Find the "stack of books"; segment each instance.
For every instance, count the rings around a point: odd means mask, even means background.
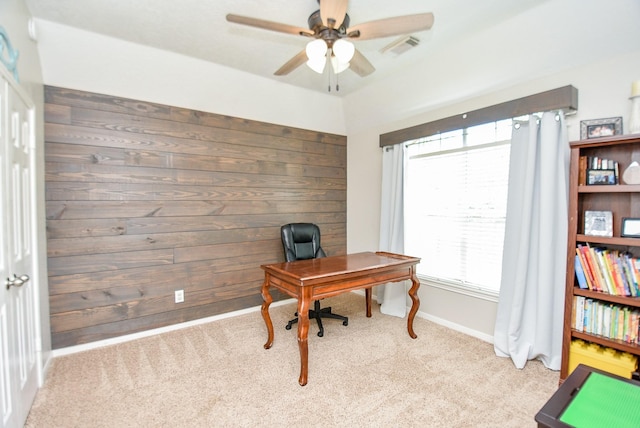
[[[575,264],[575,272],[580,288],[614,295],[636,297],[640,296],[640,260],[626,252],[604,248],[592,247],[587,244],[583,245],[579,244],[576,249]]]
[[[623,306],[579,296],[574,296],[572,311],[571,327],[576,330],[591,334],[602,336],[611,339],[618,340],[633,344],[640,344],[639,338],[640,320],[640,309]]]

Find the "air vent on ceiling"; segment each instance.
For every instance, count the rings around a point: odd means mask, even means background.
[[[412,36],[404,36],[389,44],[379,51],[384,54],[389,52],[399,55],[405,52],[411,48],[416,47],[419,43],[419,39]]]

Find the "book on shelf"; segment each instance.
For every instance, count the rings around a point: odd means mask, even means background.
[[[639,297],[640,293],[639,285],[640,281],[640,260],[629,253],[603,247],[592,247],[588,244],[577,244],[576,251],[575,269],[579,287],[618,296]]]
[[[633,288],[635,292],[634,296],[640,296],[640,259],[635,258],[631,258],[630,260],[632,268],[632,272],[634,280],[633,283]]]
[[[611,282],[616,291],[615,295],[630,296],[626,282],[622,276],[620,268],[620,258],[615,256],[606,250],[603,254],[603,257],[607,265],[607,269],[611,276]]]
[[[596,270],[594,266],[592,266],[593,260],[592,262],[588,254],[589,249],[589,245],[581,245],[579,243],[576,249],[576,253],[580,256],[581,265],[586,278],[588,279],[587,284],[590,290],[597,291],[602,291],[600,282],[598,277],[596,277]]]
[[[594,248],[593,251],[599,268],[604,281],[603,281],[608,294],[618,294],[615,286],[613,282],[612,273],[610,270],[610,267],[607,263],[604,252],[605,250],[602,248]]]
[[[609,305],[603,305],[604,309],[603,310],[603,331],[608,333],[602,335],[612,334],[611,333],[611,325],[612,327],[611,318],[611,314],[613,309],[613,305],[611,304],[607,304]]]
[[[588,168],[588,160],[587,156],[580,156],[579,159],[578,181],[578,185],[586,185],[586,171]]]
[[[621,305],[614,304],[580,296],[574,296],[572,304],[572,312],[571,327],[575,330],[589,334],[601,336],[609,339],[623,341],[631,344],[640,345],[640,309]]]
[[[584,306],[585,296],[574,296],[572,308],[572,320],[571,327],[576,330],[583,331],[584,327]]]
[[[590,287],[588,286],[586,277],[580,260],[580,256],[576,254],[575,259],[575,272],[578,282],[580,288],[583,289],[590,289]]]

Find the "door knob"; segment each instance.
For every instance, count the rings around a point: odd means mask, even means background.
[[[19,277],[17,277],[14,273],[13,278],[7,278],[6,282],[6,286],[7,290],[9,290],[11,286],[20,287],[30,279],[28,275],[24,274]]]

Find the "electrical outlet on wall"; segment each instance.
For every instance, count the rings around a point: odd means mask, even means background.
[[[184,290],[180,289],[182,290],[175,290],[175,303],[180,303],[184,302]]]

